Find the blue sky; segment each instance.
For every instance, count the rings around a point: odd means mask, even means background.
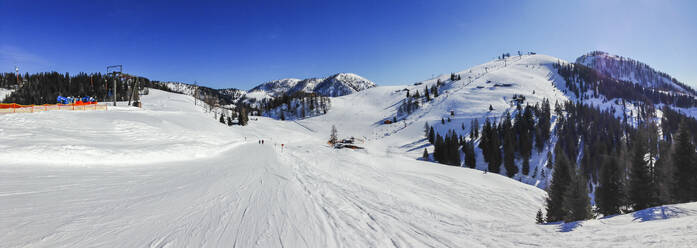
[[[570,60],[592,50],[601,50],[639,60],[670,74],[686,84],[697,86],[697,47],[697,1],[624,1],[616,0],[594,1],[294,1],[34,1],[0,0],[0,71],[12,71],[17,63],[22,71],[103,72],[108,64],[123,64],[125,72],[145,76],[153,80],[195,82],[217,88],[233,87],[245,89],[269,80],[291,77],[301,78],[326,76],[340,72],[353,72],[383,85],[412,83],[438,74],[458,71],[489,61],[504,52],[532,51]]]

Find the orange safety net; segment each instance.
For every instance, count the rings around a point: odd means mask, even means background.
[[[55,110],[84,110],[82,111],[91,110],[107,110],[107,104],[99,104],[96,102],[83,102],[79,101],[73,104],[55,104],[33,105],[22,105],[14,103],[7,103],[9,104],[0,103],[0,114],[13,113],[29,113],[46,111]]]

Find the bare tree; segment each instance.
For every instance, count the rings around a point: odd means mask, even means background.
[[[328,143],[333,145],[334,144],[337,142],[338,138],[337,133],[338,133],[336,128],[333,124],[332,126],[331,132],[330,134],[330,138],[328,142]]]

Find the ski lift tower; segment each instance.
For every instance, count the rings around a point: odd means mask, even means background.
[[[110,66],[107,66],[107,75],[111,74],[114,80],[112,94],[113,101],[113,105],[116,106],[116,91],[117,87],[116,86],[117,82],[117,78],[122,75],[122,65],[114,65]]]
[[[18,85],[18,87],[20,86],[19,77],[19,67],[17,66],[15,66],[16,76],[16,81]]]

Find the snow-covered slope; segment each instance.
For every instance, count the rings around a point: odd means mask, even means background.
[[[394,87],[378,87],[336,99],[329,114],[296,122],[280,121],[259,117],[247,127],[221,125],[193,105],[191,97],[154,90],[142,99],[144,108],[118,107],[105,112],[48,112],[0,115],[0,143],[3,149],[0,159],[0,238],[4,247],[401,247],[515,247],[658,246],[681,247],[697,242],[697,237],[691,230],[697,229],[697,206],[693,203],[656,208],[632,214],[569,224],[535,225],[533,217],[546,195],[543,190],[500,175],[415,160],[409,151],[418,139],[423,120],[441,118],[424,113],[407,118],[407,128],[376,125],[380,120],[394,113],[394,105],[403,93]],[[509,71],[494,61],[483,66],[496,71],[482,74],[477,67],[465,73],[479,78],[466,86],[453,85],[439,102],[430,106],[432,111],[447,109],[448,103],[471,104],[473,110],[462,109],[458,114],[462,120],[486,114],[476,97],[477,85],[487,78],[503,80]],[[331,149],[325,143],[331,124],[337,124],[340,137],[365,134],[365,150]],[[519,87],[537,85],[538,79],[544,79],[547,57],[522,58],[512,71],[536,65]],[[541,81],[536,91],[555,90],[545,88],[551,81]],[[503,111],[507,104],[497,102],[497,111]],[[482,89],[494,92],[508,90],[495,87]],[[358,99],[368,101],[363,105],[353,104]],[[499,92],[501,98],[511,92]]]
[[[635,83],[647,88],[653,88],[661,90],[697,96],[694,90],[667,74],[656,70],[644,63],[628,58],[599,51],[595,51],[582,56],[577,59],[576,63],[582,64],[616,79]]]
[[[332,124],[344,135],[363,138],[381,144],[378,149],[385,147],[384,153],[400,153],[413,158],[420,158],[425,147],[431,152],[433,148],[424,137],[423,127],[426,122],[442,135],[451,129],[463,136],[468,136],[472,120],[478,119],[480,125],[484,124],[486,117],[498,121],[506,111],[515,113],[516,109],[512,101],[513,95],[526,96],[525,104],[535,105],[547,97],[552,103],[575,98],[564,93],[563,88],[565,84],[552,66],[560,59],[544,55],[525,55],[520,57],[511,57],[506,60],[495,60],[457,73],[462,80],[450,81],[450,75],[443,75],[408,86],[383,86],[371,88],[357,93],[332,99],[332,107],[327,114],[300,121],[303,125],[323,133],[328,133]],[[554,140],[541,153],[533,153],[530,161],[531,171],[536,172],[528,175],[517,174],[516,179],[541,188],[545,188],[549,179],[550,171],[545,166],[547,162],[546,152],[553,148]],[[429,102],[422,103],[420,108],[408,116],[398,116],[398,109],[405,98],[407,89],[413,94],[417,91],[424,92],[424,88],[434,86],[439,79],[443,84],[440,88],[440,96]],[[481,156],[481,151],[477,148],[477,169],[485,170],[487,165]],[[399,121],[395,124],[383,124],[383,120],[391,120],[396,116]],[[452,121],[441,124],[441,120],[449,117]],[[515,161],[518,166],[522,166],[522,161]],[[495,109],[489,112],[490,105]]]

